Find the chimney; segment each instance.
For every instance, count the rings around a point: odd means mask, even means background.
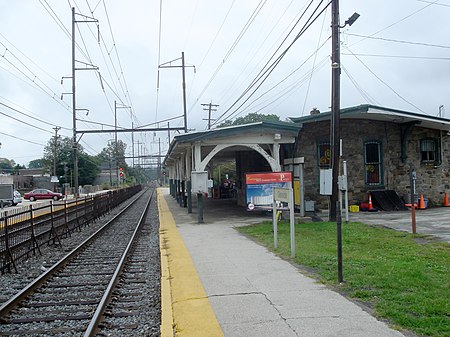
[[[320,110],[319,110],[315,107],[310,111],[310,115],[315,115],[320,114]]]

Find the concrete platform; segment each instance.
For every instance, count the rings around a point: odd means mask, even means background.
[[[279,258],[265,248],[248,239],[237,232],[234,227],[271,220],[271,216],[247,212],[243,209],[234,207],[226,200],[210,200],[205,201],[204,224],[198,224],[196,209],[189,215],[186,208],[180,207],[168,193],[168,189],[161,189],[159,195],[162,204],[166,204],[175,224],[176,231],[168,235],[164,223],[166,216],[161,220],[162,240],[168,244],[163,254],[169,257],[168,268],[170,273],[166,278],[170,284],[172,295],[181,291],[172,287],[193,287],[190,278],[198,278],[203,291],[180,300],[172,297],[174,328],[179,336],[274,337],[285,337],[312,336],[399,337],[404,335],[376,319],[359,306],[302,273],[291,264]],[[179,245],[173,240],[171,245],[171,235],[179,235],[197,275],[179,273],[179,268],[186,268],[187,262],[181,265],[169,262],[180,258],[172,252],[170,246]],[[185,304],[191,300],[188,312],[198,310],[207,314],[192,316],[202,318],[195,329],[191,329],[181,316],[186,312],[177,311],[176,305],[181,301]],[[211,320],[216,320],[221,331],[210,330]],[[208,300],[197,305],[201,296]],[[215,317],[208,314],[211,307]],[[173,336],[169,333],[161,336]]]

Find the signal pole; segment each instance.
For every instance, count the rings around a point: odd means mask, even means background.
[[[213,108],[220,106],[216,104],[212,104],[212,102],[210,103],[206,104],[202,104],[200,105],[208,107],[203,109],[203,110],[208,111],[208,119],[202,119],[208,121],[208,130],[210,130],[211,126],[211,113],[212,111],[216,111],[218,110]]]
[[[56,130],[55,131],[54,144],[54,152],[53,169],[53,176],[56,177],[56,167],[57,149],[58,131],[62,128],[60,127],[56,127],[52,129]],[[56,183],[53,183],[53,189],[55,193],[56,191]]]

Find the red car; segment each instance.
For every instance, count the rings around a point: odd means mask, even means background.
[[[63,196],[61,193],[57,193],[47,189],[36,189],[32,191],[24,194],[24,199],[26,199],[32,201],[43,199],[51,199],[55,200],[55,201],[63,198]]]

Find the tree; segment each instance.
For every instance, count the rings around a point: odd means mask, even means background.
[[[43,168],[44,166],[44,161],[41,157],[40,159],[36,159],[29,162],[28,168],[33,169],[39,168]]]
[[[117,161],[117,166],[122,167],[128,166],[127,165],[125,161],[125,153],[127,146],[122,140],[118,140],[117,143],[117,147],[115,141],[112,141],[108,143],[107,147],[105,147],[97,157],[101,159],[103,161],[111,161],[113,166],[114,168],[115,166]]]
[[[264,121],[280,121],[280,117],[274,114],[270,114],[264,115],[266,114],[253,113],[249,113],[249,114],[243,117],[239,117],[232,121],[230,120],[226,120],[217,127],[223,127],[230,126],[247,124]]]
[[[0,158],[0,173],[12,173],[13,169],[13,167],[15,164],[15,162],[11,160],[9,160],[5,158]]]
[[[53,174],[53,165],[56,164],[56,176],[60,176],[59,183],[71,183],[73,176],[73,159],[72,138],[67,137],[63,138],[53,136],[49,141],[44,149],[43,164],[46,169]],[[91,184],[100,171],[97,164],[98,160],[84,152],[83,147],[79,144],[77,144],[78,158],[78,169],[79,183],[80,185]]]
[[[127,145],[122,141],[118,139],[117,143],[114,141],[108,142],[107,146],[103,148],[99,155],[96,156],[99,163],[103,168],[107,167],[110,172],[110,184],[117,184],[118,180],[118,171],[121,167],[125,178],[121,178],[121,182],[127,181],[131,177],[130,170],[125,160],[125,153]]]

